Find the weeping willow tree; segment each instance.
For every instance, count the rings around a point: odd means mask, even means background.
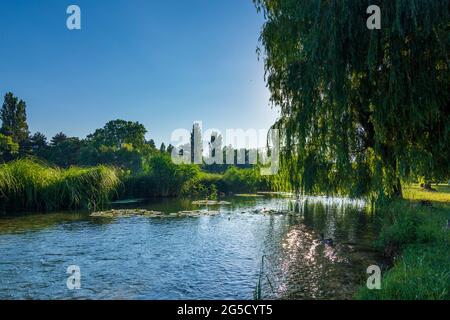
[[[260,51],[265,61],[266,77],[272,103],[281,109],[280,117],[274,126],[282,132],[282,148],[281,175],[289,186],[298,192],[344,193],[354,195],[401,196],[401,182],[420,176],[430,179],[449,177],[450,123],[450,78],[449,74],[450,56],[450,0],[254,0],[258,10],[263,12],[266,19],[260,38],[264,50]],[[381,9],[381,30],[369,30],[366,22],[370,15],[366,13],[369,5],[378,5]]]

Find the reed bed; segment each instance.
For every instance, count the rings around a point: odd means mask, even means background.
[[[0,165],[0,211],[48,211],[62,209],[77,209],[81,208],[95,210],[104,206],[116,190],[120,182],[116,170],[106,166],[100,166],[89,168],[72,167],[68,169],[56,168],[34,159],[21,159]]]

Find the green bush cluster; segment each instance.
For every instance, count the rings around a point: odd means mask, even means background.
[[[230,167],[223,174],[215,173],[210,173],[202,171],[199,166],[188,164],[177,165],[173,163],[169,155],[161,154],[157,154],[146,160],[145,168],[141,173],[135,174],[128,173],[123,178],[124,183],[120,197],[148,198],[155,197],[200,196],[204,197],[215,198],[220,195],[243,192],[253,192],[261,190],[268,190],[269,186],[268,181],[259,174],[259,169],[256,167],[249,169],[241,169],[234,167]]]
[[[391,253],[395,254],[398,253],[407,246],[414,243],[427,243],[445,240],[446,233],[442,226],[445,225],[446,218],[448,211],[439,207],[428,207],[416,202],[411,202],[399,200],[377,209],[380,213],[383,225],[378,239],[375,243],[376,248],[380,250],[385,250],[389,248],[394,248],[399,251]]]
[[[244,192],[242,193],[260,191],[269,189],[269,184],[267,179],[260,175],[259,168],[256,166],[250,169],[241,169],[234,167],[230,167],[225,173],[223,177],[224,182],[226,191],[235,193]]]
[[[180,195],[184,185],[190,180],[196,177],[199,171],[197,167],[189,165],[177,165],[173,163],[169,155],[165,154],[156,154],[148,159],[145,164],[142,172],[135,174],[129,173],[123,177],[123,189],[120,195],[122,197],[148,198],[155,197],[174,197]]]

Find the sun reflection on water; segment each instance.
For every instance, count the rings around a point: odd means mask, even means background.
[[[271,274],[276,274],[276,292],[269,296],[273,298],[302,299],[349,299],[355,291],[360,286],[359,277],[354,275],[364,269],[360,265],[365,259],[358,256],[355,261],[348,257],[355,252],[354,247],[346,244],[357,241],[357,233],[358,217],[365,205],[364,200],[351,200],[343,198],[315,197],[308,197],[292,200],[290,210],[295,209],[292,215],[300,219],[298,224],[294,224],[286,232],[280,247],[277,257],[272,257],[276,270],[271,269]],[[327,239],[331,241],[325,241],[321,238],[320,233]]]

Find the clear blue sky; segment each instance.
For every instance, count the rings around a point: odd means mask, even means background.
[[[193,121],[202,120],[204,128],[216,128],[223,130],[227,128],[267,128],[275,121],[276,113],[269,105],[269,93],[265,87],[263,63],[257,59],[256,50],[263,17],[257,13],[251,0],[32,0],[0,0],[0,95],[10,91],[27,102],[28,122],[32,132],[41,131],[50,137],[61,130],[71,136],[84,137],[110,120],[118,118],[142,122],[149,132],[148,138],[154,138],[157,143],[169,142],[171,132],[178,128],[190,128]],[[66,27],[66,9],[71,4],[79,5],[82,12],[82,30],[69,31]]]

